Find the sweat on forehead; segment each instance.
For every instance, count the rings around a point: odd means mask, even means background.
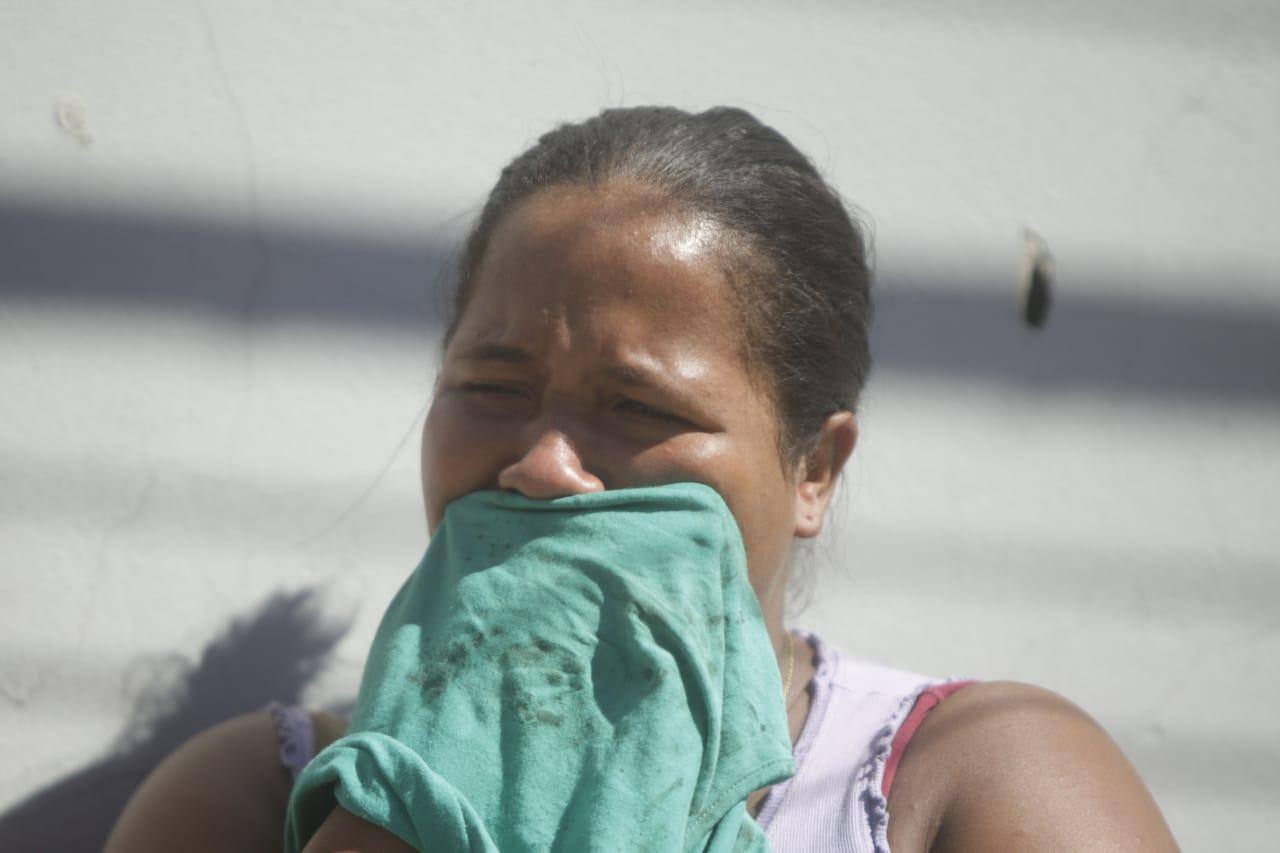
[[[544,295],[550,289],[588,309],[600,301],[620,297],[661,302],[675,311],[718,311],[728,293],[723,230],[707,216],[689,212],[650,192],[575,187],[543,191],[517,205],[498,225],[471,280],[472,292],[496,283],[511,291],[505,297],[520,299],[519,286],[537,284]]]
[[[522,201],[498,223],[480,267],[492,252],[493,242],[515,226],[522,229],[526,236],[560,247],[576,236],[610,237],[613,244],[647,244],[654,254],[669,254],[682,261],[696,262],[723,259],[723,254],[736,248],[727,231],[708,214],[690,209],[660,192],[639,184],[617,181],[598,186],[561,186],[543,190]]]

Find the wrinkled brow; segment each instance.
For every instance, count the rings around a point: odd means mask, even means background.
[[[518,347],[502,344],[489,342],[475,345],[466,349],[459,354],[457,358],[468,361],[484,361],[514,364],[528,364],[534,361],[533,355],[527,351]]]
[[[661,391],[670,392],[674,390],[669,381],[658,372],[635,365],[626,364],[610,365],[602,371],[605,375],[622,385],[638,388],[649,388]]]

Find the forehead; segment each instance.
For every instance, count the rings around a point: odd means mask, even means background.
[[[519,339],[527,345],[643,344],[645,348],[702,350],[737,359],[740,355],[740,325],[724,270],[728,241],[711,219],[684,211],[657,194],[637,188],[612,186],[603,188],[559,188],[542,192],[519,204],[497,226],[473,280],[471,298],[458,327],[457,338]]]

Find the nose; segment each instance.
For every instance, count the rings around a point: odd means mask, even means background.
[[[520,459],[503,469],[499,474],[498,485],[502,490],[513,490],[533,499],[548,499],[605,490],[602,481],[587,471],[568,436],[560,430],[548,429],[543,431]]]

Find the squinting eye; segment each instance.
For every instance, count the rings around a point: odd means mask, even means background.
[[[686,423],[685,419],[678,416],[649,406],[634,400],[623,399],[617,404],[617,408],[627,411],[652,419],[675,423]]]
[[[466,383],[461,386],[463,390],[470,392],[501,394],[511,395],[520,393],[518,389],[504,386],[486,383]]]

